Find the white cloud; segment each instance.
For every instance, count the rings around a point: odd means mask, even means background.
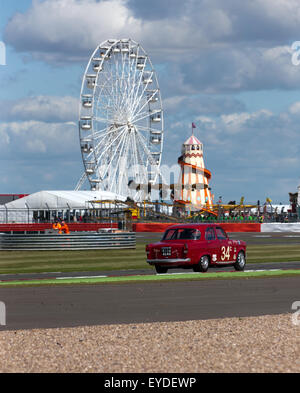
[[[78,112],[78,99],[68,96],[63,97],[55,96],[31,96],[16,100],[5,100],[5,102],[0,103],[0,118],[7,120],[36,120],[50,122],[64,122],[77,120]]]
[[[86,56],[86,53],[91,51],[100,43],[108,38],[112,38],[119,35],[119,33],[128,28],[134,33],[138,26],[138,21],[132,17],[123,0],[110,0],[100,2],[93,0],[48,0],[42,1],[34,0],[31,8],[23,14],[19,13],[15,14],[7,25],[5,33],[6,42],[10,43],[20,52],[26,51],[31,53],[36,58],[44,59],[47,61],[56,61],[61,62],[82,59],[82,55]]]
[[[264,122],[266,118],[271,117],[273,112],[266,110],[262,109],[262,110],[256,112],[250,113],[245,112],[243,113],[235,113],[227,115],[222,115],[221,118],[224,126],[228,133],[233,134],[243,131],[245,131],[246,126],[253,127],[253,124],[258,124]]]
[[[195,31],[195,21],[191,20],[190,16],[183,14],[180,18],[172,19],[162,19],[150,22],[134,16],[133,12],[128,6],[126,0],[47,0],[41,1],[35,0],[30,9],[23,14],[19,13],[15,14],[6,26],[5,33],[5,40],[21,52],[29,52],[36,58],[48,61],[59,62],[81,60],[99,44],[109,38],[132,38],[140,41],[148,48],[160,51],[176,52],[174,56],[183,51],[194,49],[201,43],[207,43],[206,35],[200,25]],[[221,10],[213,10],[211,16],[217,19],[217,29],[222,31],[218,34],[226,34],[221,25],[228,25],[227,18]]]
[[[43,156],[47,158],[61,157],[61,158],[79,153],[79,146],[77,128],[71,123],[47,123],[39,121],[31,120],[32,121],[0,123],[0,135],[4,134],[6,137],[2,142],[0,149],[2,159],[17,156],[18,158],[25,157],[32,159]]]
[[[181,96],[172,96],[164,100],[164,109],[170,111],[178,110],[179,108],[188,97],[183,95]]]
[[[235,0],[209,0],[187,1],[185,7],[180,7],[180,12],[176,13],[171,11],[169,1],[165,6],[163,1],[151,7],[156,16],[154,20],[149,20],[146,13],[135,13],[137,8],[148,8],[141,2],[133,2],[129,0],[35,0],[27,12],[14,14],[6,27],[5,40],[20,51],[28,51],[41,56],[45,55],[54,57],[58,54],[78,58],[81,54],[91,50],[102,41],[108,38],[136,37],[152,49],[163,51],[175,49],[176,55],[181,50],[191,53],[197,48],[207,45],[225,43],[238,40],[242,42],[249,41],[262,42],[270,40],[269,32],[276,36],[278,30],[278,37],[282,36],[282,28],[291,39],[297,33],[300,20],[299,4],[297,0],[255,0],[251,2],[242,2]],[[160,12],[166,5],[169,9],[168,13]],[[273,38],[274,42],[278,42],[278,38]]]
[[[193,89],[193,93],[199,92],[211,94],[230,92],[278,89],[297,89],[300,85],[300,76],[299,67],[293,65],[291,59],[291,50],[289,46],[275,47],[271,48],[239,46],[229,45],[218,50],[210,48],[203,52],[197,61],[191,62],[182,66],[182,73],[184,70],[184,75],[183,84]]]
[[[300,85],[300,75],[298,68],[291,64],[291,48],[287,45],[299,35],[300,13],[297,0],[274,1],[256,0],[250,2],[211,0],[187,1],[186,6],[180,8],[180,12],[160,13],[160,9],[164,10],[168,4],[156,2],[151,14],[156,14],[155,18],[151,20],[141,11],[145,4],[127,0],[35,0],[27,11],[15,14],[8,23],[5,30],[5,41],[20,52],[30,53],[34,58],[52,63],[61,63],[77,61],[85,63],[96,46],[107,39],[128,37],[140,42],[147,50],[155,64],[165,62],[169,62],[166,73],[161,71],[162,87],[173,95],[196,94],[200,92],[213,93],[224,91],[254,90],[278,88],[293,89]]]
[[[245,110],[245,105],[240,101],[232,97],[216,96],[205,94],[201,94],[197,95],[178,95],[169,97],[163,100],[163,105],[164,109],[168,114],[169,117],[175,114],[185,115],[186,117],[195,118],[195,116],[204,115],[217,115],[225,113],[232,113],[232,111],[241,111]]]
[[[291,114],[298,115],[300,114],[300,101],[294,103],[289,107],[289,111]]]

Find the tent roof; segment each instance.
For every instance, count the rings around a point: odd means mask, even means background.
[[[63,209],[88,208],[88,202],[95,200],[114,200],[125,201],[126,198],[111,192],[103,191],[39,191],[41,192],[34,193],[24,197],[5,204],[6,208],[11,209],[27,209],[27,208],[39,210],[56,209]]]

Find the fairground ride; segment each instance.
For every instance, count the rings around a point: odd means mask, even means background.
[[[149,56],[140,44],[130,39],[111,39],[103,42],[96,48],[89,60],[83,77],[80,98],[79,121],[79,129],[80,145],[84,171],[75,189],[80,190],[87,184],[90,189],[108,191],[130,198],[136,201],[141,201],[148,198],[147,187],[134,188],[129,186],[132,182],[143,185],[154,184],[159,176],[163,144],[163,115],[162,102],[157,77]]]

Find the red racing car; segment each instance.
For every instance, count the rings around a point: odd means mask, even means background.
[[[150,265],[154,265],[157,273],[165,273],[172,268],[191,268],[196,272],[206,272],[209,266],[232,266],[239,271],[243,271],[246,263],[246,242],[238,240],[230,240],[221,226],[217,224],[183,224],[169,227],[164,234],[162,239],[159,243],[148,244],[146,247],[147,261]]]

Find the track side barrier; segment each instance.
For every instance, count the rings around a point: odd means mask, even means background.
[[[220,225],[228,232],[300,232],[300,222],[298,223],[220,223]],[[0,232],[13,233],[29,233],[31,232],[42,233],[53,228],[51,223],[38,224],[27,224],[0,224]],[[97,231],[100,229],[118,229],[118,223],[67,223],[71,232],[82,232]],[[159,223],[156,222],[152,223],[133,223],[132,228],[133,232],[164,232],[168,227],[181,223]]]
[[[113,233],[109,232],[105,233],[101,232],[74,232],[69,234],[0,234],[0,250],[78,250],[119,249],[136,248],[136,234],[131,232]]]
[[[300,232],[300,223],[264,223],[262,224],[261,225],[261,232]]]
[[[261,224],[259,223],[240,223],[242,224],[234,223],[221,223],[220,226],[227,232],[261,232]]]
[[[228,232],[300,232],[300,222],[298,223],[220,223],[220,225]],[[44,224],[0,224],[0,232],[8,232],[12,233],[25,232],[44,232],[52,229],[52,223],[46,223]],[[67,223],[71,232],[82,232],[97,231],[100,229],[117,229],[118,225],[117,223],[109,224],[111,223]],[[164,232],[169,227],[176,224],[181,224],[179,223],[162,223],[155,222],[151,223],[133,223],[132,228],[133,232]]]
[[[257,223],[220,223],[220,225],[225,231],[230,232],[260,232],[261,230],[261,224]],[[133,231],[138,232],[163,232],[169,227],[173,225],[178,225],[175,223],[136,223],[134,224],[133,225]]]

